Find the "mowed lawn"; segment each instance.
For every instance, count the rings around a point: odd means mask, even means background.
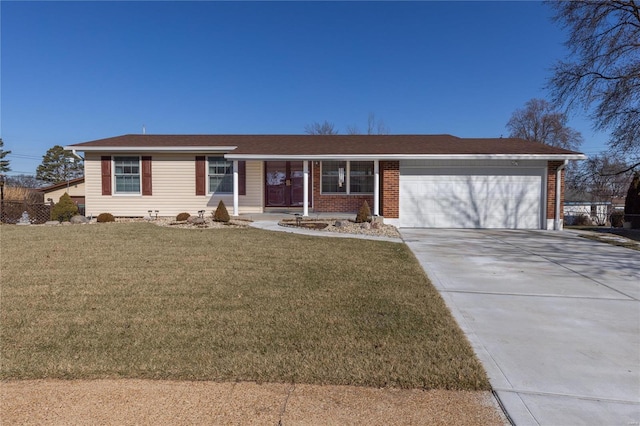
[[[311,237],[249,229],[175,229],[144,223],[120,223],[50,227],[1,225],[0,379],[41,379],[146,378],[151,379],[284,382],[434,389],[489,390],[488,380],[467,341],[406,245],[366,240]]]

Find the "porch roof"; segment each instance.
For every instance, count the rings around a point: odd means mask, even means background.
[[[187,152],[208,153],[215,152],[224,153],[228,159],[304,159],[311,160],[334,159],[392,159],[447,158],[472,159],[476,158],[543,159],[585,159],[583,154],[534,142],[513,138],[461,138],[450,135],[138,135],[131,134],[70,145],[64,149],[87,152]]]

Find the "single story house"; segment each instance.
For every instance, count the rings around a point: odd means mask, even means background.
[[[84,214],[85,198],[85,182],[84,177],[80,177],[63,182],[40,188],[38,191],[44,193],[44,201],[48,203],[57,203],[64,193],[68,193],[72,201],[78,206],[80,214]]]
[[[64,149],[85,153],[85,201],[87,214],[111,213],[116,216],[140,217],[158,209],[160,216],[170,216],[185,211],[214,210],[222,199],[232,215],[282,211],[299,212],[305,217],[311,212],[356,212],[365,200],[370,204],[373,215],[383,216],[385,222],[401,227],[562,229],[563,172],[568,160],[585,159],[583,154],[525,140],[508,138],[461,138],[450,135],[167,135],[131,134],[70,145]]]

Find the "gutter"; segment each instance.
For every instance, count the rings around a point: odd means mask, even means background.
[[[561,189],[562,183],[561,178],[562,174],[561,173],[563,169],[567,166],[569,160],[564,160],[563,164],[557,168],[556,173],[556,189],[555,202],[554,225],[554,230],[561,230],[560,219],[560,207]]]

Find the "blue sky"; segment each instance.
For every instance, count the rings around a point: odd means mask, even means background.
[[[463,137],[506,137],[505,125],[513,112],[531,98],[549,98],[545,85],[554,63],[565,56],[565,34],[550,20],[551,10],[539,2],[168,2],[31,2],[1,1],[0,5],[1,33],[0,130],[14,174],[34,174],[48,148],[130,133],[141,133],[144,124],[147,134],[212,133],[303,134],[305,124],[328,119],[343,133],[350,124],[365,130],[370,111],[383,120],[393,134],[452,134]],[[585,142],[581,150],[589,154],[604,150],[608,135],[594,133],[587,116],[579,111],[570,116],[570,125],[583,133]]]

